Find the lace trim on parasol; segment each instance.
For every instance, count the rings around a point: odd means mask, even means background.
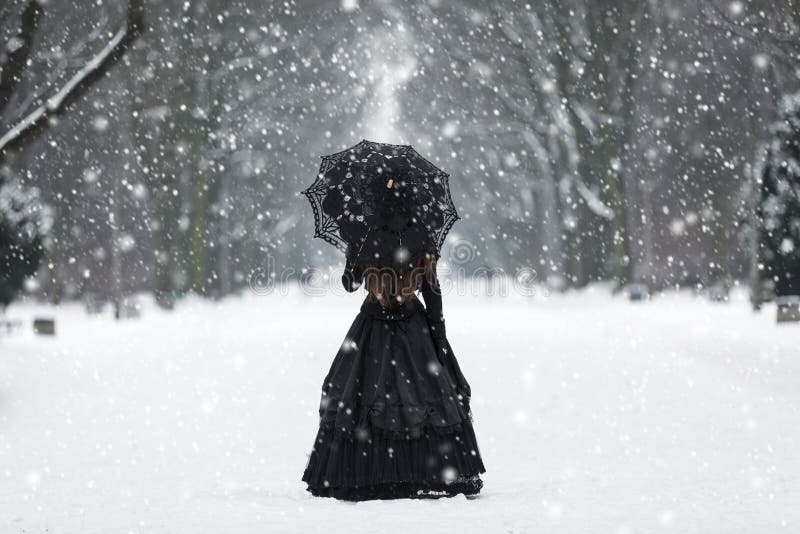
[[[444,217],[443,223],[436,236],[436,243],[437,251],[440,255],[444,241],[450,230],[456,221],[460,220],[457,210],[452,199],[449,184],[449,174],[442,172],[439,175],[439,179],[443,181],[445,190],[447,193],[446,203],[447,209],[443,211]],[[422,156],[418,156],[426,161]]]
[[[311,205],[315,221],[315,232],[314,237],[320,237],[342,251],[346,253],[347,249],[347,243],[338,235],[338,226],[335,220],[325,214],[322,208],[322,202],[324,198],[325,190],[328,186],[324,180],[318,177],[316,181],[309,188],[302,192],[308,199]],[[319,171],[321,176],[323,171]]]

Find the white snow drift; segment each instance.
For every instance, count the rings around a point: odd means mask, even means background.
[[[106,316],[88,318],[77,304],[55,309],[28,304],[11,307],[9,314],[23,319],[49,314],[57,318],[57,337],[40,339],[23,332],[0,343],[0,532],[100,533],[383,532],[447,531],[492,533],[575,532],[635,533],[639,532],[722,533],[800,532],[800,349],[800,327],[774,325],[774,309],[754,315],[740,295],[731,304],[713,304],[687,294],[663,296],[638,305],[592,290],[569,294],[526,298],[444,297],[450,340],[473,389],[475,425],[487,469],[484,492],[478,500],[392,501],[351,504],[310,497],[299,480],[316,431],[319,388],[361,300],[356,296],[251,295],[215,303],[189,299],[170,314],[146,305],[142,319],[119,323]]]

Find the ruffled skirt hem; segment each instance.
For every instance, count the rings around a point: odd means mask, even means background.
[[[452,497],[462,494],[466,496],[479,494],[484,482],[476,475],[446,483],[429,483],[416,481],[376,484],[371,486],[332,488],[317,488],[310,486],[306,489],[313,495],[319,497],[330,497],[342,500],[353,501],[401,499],[405,498],[420,499],[432,499],[446,497]]]
[[[478,477],[485,469],[478,450],[476,438],[471,423],[465,421],[459,425],[447,428],[426,427],[418,438],[402,438],[374,429],[364,434],[353,434],[339,431],[328,425],[321,425],[302,480],[308,484],[308,491],[315,495],[351,500],[384,499],[411,497],[451,496],[457,494],[477,494],[483,485]]]

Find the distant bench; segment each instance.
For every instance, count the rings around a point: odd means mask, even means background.
[[[775,299],[777,307],[777,323],[796,322],[800,322],[800,296],[783,296]]]
[[[33,329],[36,334],[43,335],[55,335],[55,322],[53,319],[43,318],[36,318],[33,323]],[[18,320],[10,320],[0,319],[0,335],[9,335],[22,326],[22,321]]]

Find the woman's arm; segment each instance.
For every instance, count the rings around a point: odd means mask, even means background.
[[[361,286],[362,282],[360,270],[352,259],[348,258],[346,264],[344,272],[342,276],[342,283],[346,291],[350,292],[354,292]]]
[[[423,276],[421,292],[425,302],[428,323],[433,339],[446,339],[446,334],[442,306],[442,300],[441,291],[438,279],[434,270],[429,276]]]

